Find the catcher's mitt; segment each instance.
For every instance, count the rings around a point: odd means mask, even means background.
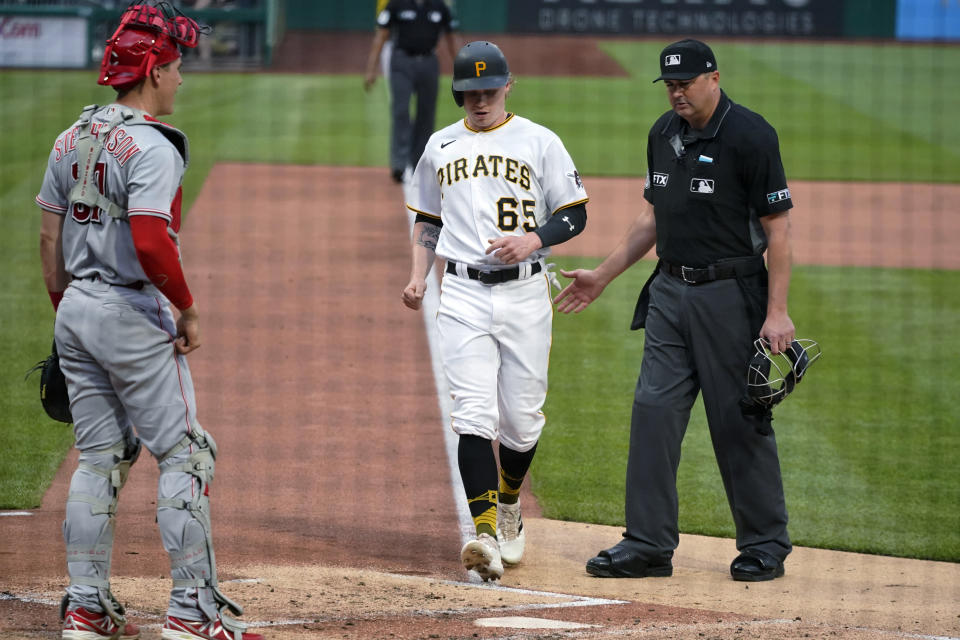
[[[25,379],[38,370],[41,370],[40,389],[40,395],[42,406],[49,417],[60,422],[73,423],[69,402],[65,377],[60,367],[55,341],[52,347],[51,353],[46,359],[39,362],[27,372]]]

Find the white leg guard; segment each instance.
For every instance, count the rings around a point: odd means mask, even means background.
[[[169,611],[170,615],[187,619],[197,619],[197,606],[208,620],[220,620],[224,627],[239,637],[246,627],[230,615],[242,615],[243,609],[220,592],[218,585],[210,519],[208,487],[214,476],[216,446],[212,436],[198,427],[195,433],[185,437],[159,460],[160,473],[157,518],[165,548],[170,556],[173,583]]]
[[[123,608],[111,593],[109,584],[116,511],[120,492],[127,480],[131,465],[138,459],[141,443],[136,439],[129,443],[120,442],[106,449],[81,451],[78,467],[72,477],[63,527],[70,584],[61,603],[61,619],[70,607],[83,607],[95,611],[103,610],[122,628],[124,624]]]

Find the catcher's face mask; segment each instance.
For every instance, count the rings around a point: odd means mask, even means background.
[[[749,363],[747,374],[747,397],[754,405],[770,408],[782,401],[798,384],[811,364],[821,356],[821,348],[817,342],[807,339],[797,339],[792,342],[787,350],[776,355],[771,353],[767,343],[762,339],[757,339],[754,343],[756,351]]]
[[[161,66],[179,58],[181,48],[193,48],[197,46],[200,34],[210,33],[210,28],[199,24],[165,1],[148,0],[142,3],[132,2],[121,17],[119,25],[113,35],[107,42],[101,66],[98,84],[113,86],[122,89],[130,87],[147,77],[154,66]]]
[[[193,48],[197,46],[200,34],[206,30],[192,19],[184,15],[177,9],[166,2],[158,1],[155,6],[132,3],[121,17],[119,30],[128,26],[135,27],[149,28],[168,36],[180,45],[189,48]]]

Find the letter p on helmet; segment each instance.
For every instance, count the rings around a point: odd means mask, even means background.
[[[476,76],[479,77],[481,76],[481,72],[485,70],[487,65],[483,60],[475,62]]]

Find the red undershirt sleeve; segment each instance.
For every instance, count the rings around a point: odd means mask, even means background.
[[[176,307],[181,310],[189,308],[194,302],[186,282],[180,261],[178,249],[167,232],[167,221],[160,217],[140,215],[129,218],[136,253],[146,276],[170,301]]]
[[[64,295],[63,291],[56,292],[47,290],[55,311],[57,311],[60,303]]]

